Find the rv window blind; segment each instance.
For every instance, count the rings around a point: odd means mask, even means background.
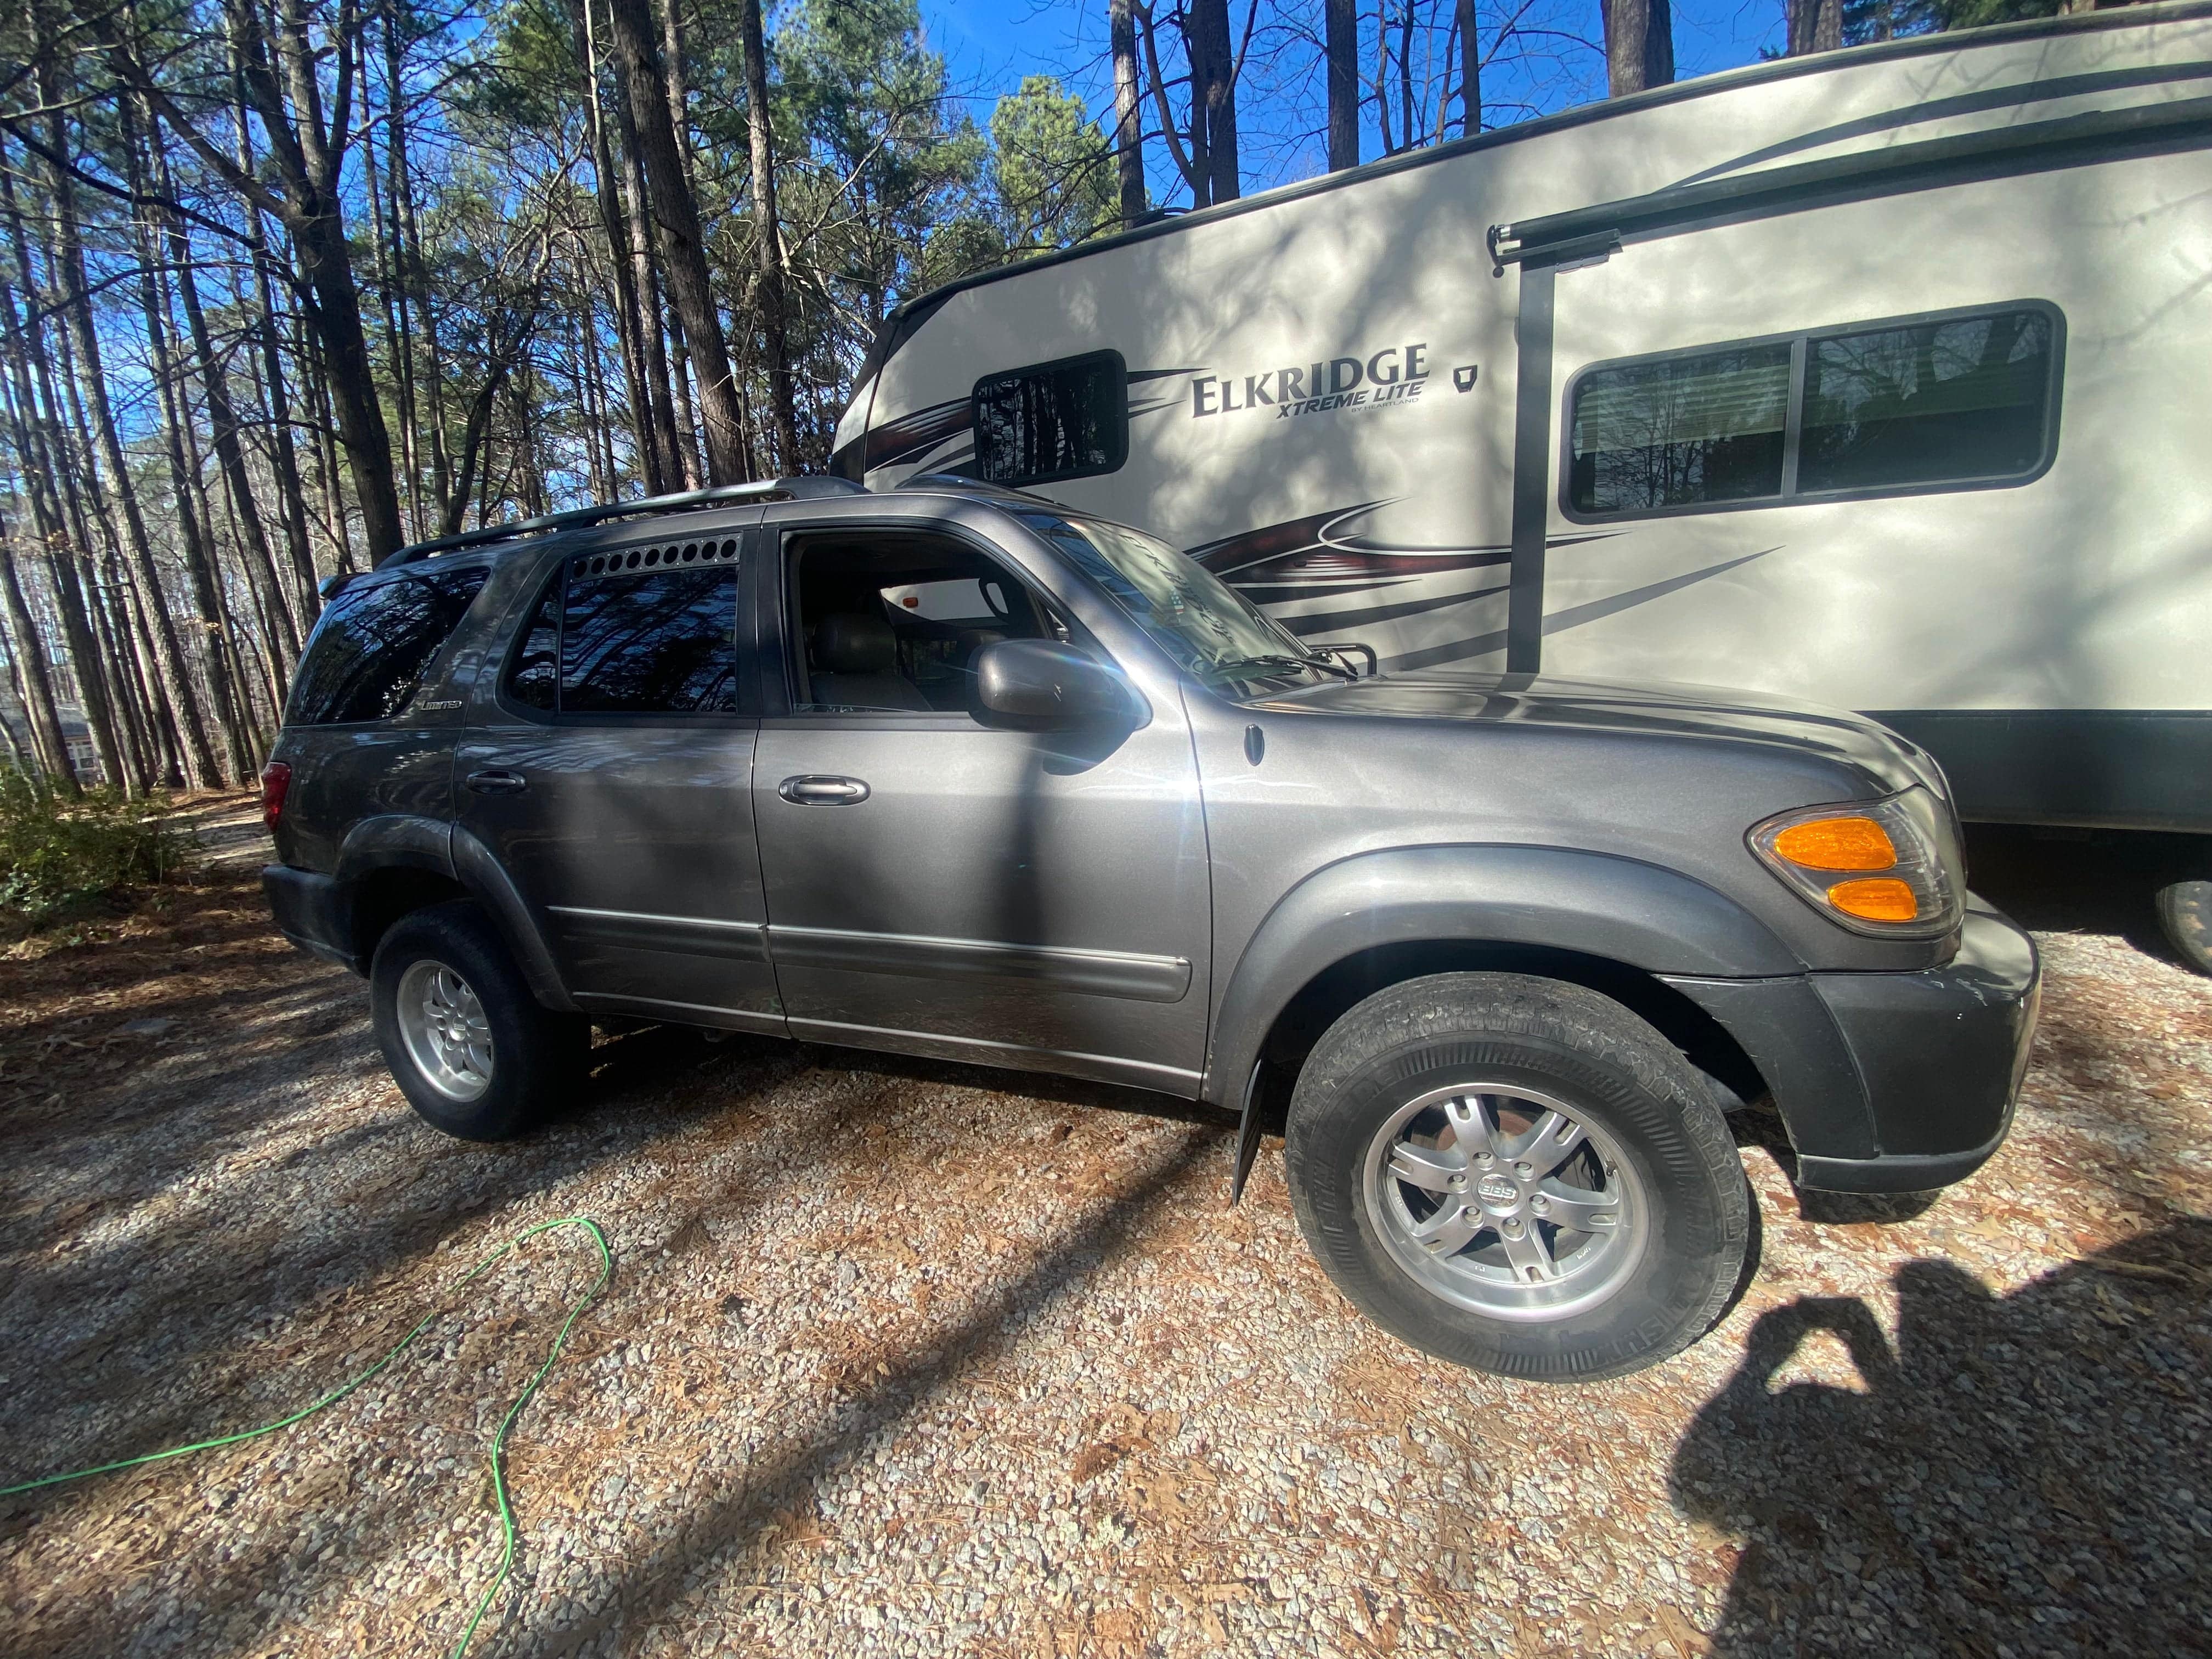
[[[1127,457],[1127,398],[1125,367],[1119,353],[1106,351],[988,376],[975,383],[971,398],[977,474],[988,481],[1019,486],[1118,471]]]
[[[1576,521],[1723,508],[1801,499],[1957,489],[2027,481],[2048,466],[2055,444],[2063,321],[2054,307],[2024,301],[2000,308],[1853,325],[1593,366],[1579,373],[1569,388],[1563,508]]]

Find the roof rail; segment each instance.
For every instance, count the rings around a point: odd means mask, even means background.
[[[1033,490],[1024,489],[963,475],[945,472],[930,472],[909,476],[898,486],[902,489],[946,489],[996,498],[1005,498],[1049,507],[1056,510],[1066,510],[1066,504]]]
[[[526,535],[579,527],[626,516],[677,512],[699,507],[781,496],[792,499],[838,496],[866,492],[863,485],[851,479],[830,476],[798,476],[734,485],[727,485],[571,509],[404,546],[379,562],[378,569],[410,563],[441,554],[500,542]]]

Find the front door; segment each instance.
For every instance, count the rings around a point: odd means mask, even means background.
[[[758,723],[743,702],[754,676],[739,672],[740,536],[693,538],[672,544],[629,543],[564,557],[544,579],[513,651],[490,689],[480,691],[454,773],[464,827],[488,843],[546,923],[570,988],[581,1006],[741,1029],[782,1030],[768,955],[750,784]]]
[[[781,635],[797,641],[787,669],[790,713],[763,719],[753,786],[777,978],[793,1036],[1123,1080],[1169,1091],[1194,1094],[1203,1065],[1210,927],[1202,814],[1192,745],[1178,698],[1156,696],[1148,725],[1101,739],[986,728],[965,713],[973,655],[996,638],[1059,637],[1091,643],[1074,613],[1017,562],[964,539],[884,527],[791,532],[782,538]]]

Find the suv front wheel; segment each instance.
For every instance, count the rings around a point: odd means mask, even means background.
[[[1285,1169],[1301,1229],[1331,1279],[1365,1313],[1405,1341],[1439,1357],[1486,1371],[1553,1381],[1595,1380],[1640,1370],[1687,1346],[1717,1320],[1739,1283],[1751,1234],[1751,1194],[1723,1116],[1698,1074],[1656,1030],[1617,1003],[1580,987],[1512,975],[1466,972],[1431,976],[1390,987],[1355,1006],[1327,1031],[1304,1067],[1288,1115]]]
[[[434,1127],[461,1139],[489,1142],[515,1136],[567,1098],[583,1071],[591,1034],[586,1019],[547,1010],[536,1002],[503,943],[477,904],[459,900],[410,913],[390,928],[377,945],[371,972],[373,1024],[387,1066],[416,1113]]]

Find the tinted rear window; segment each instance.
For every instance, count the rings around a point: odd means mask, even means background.
[[[726,714],[737,709],[738,542],[732,540],[572,558],[550,583],[522,632],[507,672],[505,691],[513,702],[550,713]]]
[[[388,719],[402,712],[413,698],[427,671],[483,585],[489,573],[482,567],[427,574],[345,592],[331,603],[317,628],[296,676],[286,721],[293,726],[354,723]]]

